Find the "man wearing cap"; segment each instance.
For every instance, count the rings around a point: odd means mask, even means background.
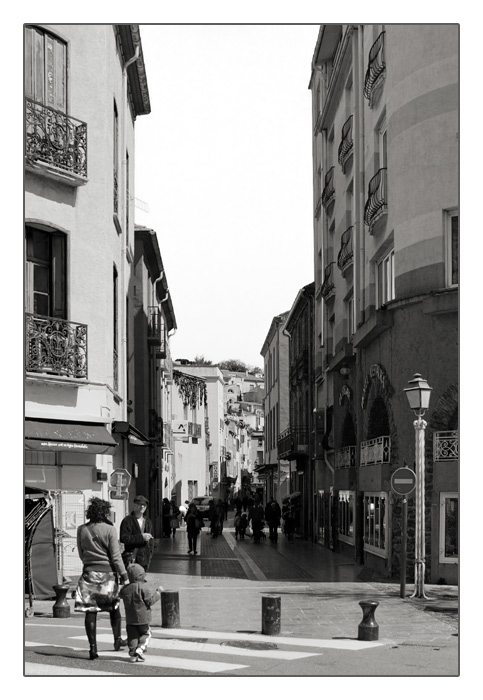
[[[143,495],[137,495],[134,500],[132,513],[122,520],[120,527],[120,540],[124,545],[124,551],[122,555],[123,560],[126,567],[131,563],[135,563],[141,565],[146,572],[149,567],[153,553],[154,548],[153,529],[150,519],[146,516],[146,512],[149,502]]]

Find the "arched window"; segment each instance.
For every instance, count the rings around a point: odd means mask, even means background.
[[[381,397],[376,397],[374,400],[370,410],[367,439],[370,440],[382,436],[389,436],[390,434],[389,420],[385,403]]]

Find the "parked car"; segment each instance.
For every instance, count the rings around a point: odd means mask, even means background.
[[[200,514],[203,518],[207,518],[209,509],[212,504],[214,504],[214,499],[209,497],[203,496],[205,497],[196,497],[192,499],[191,503],[195,504]]]

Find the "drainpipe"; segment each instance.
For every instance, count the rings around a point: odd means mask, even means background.
[[[363,38],[363,25],[359,25],[354,35],[354,54],[357,58],[355,65],[355,106],[357,138],[357,146],[355,150],[355,175],[357,179],[356,188],[355,237],[356,263],[354,267],[354,288],[358,294],[359,304],[355,304],[356,326],[364,320],[365,312],[365,243],[364,214],[365,192],[365,151],[364,128],[364,99],[362,87],[362,81],[364,73]]]
[[[121,326],[123,333],[121,344],[122,351],[119,359],[123,369],[122,374],[122,386],[120,387],[120,392],[124,399],[122,403],[122,414],[123,420],[127,420],[127,332],[126,295],[126,265],[127,243],[128,234],[127,227],[127,214],[126,199],[124,195],[123,207],[124,205],[124,217],[123,236],[121,240],[121,292],[120,296],[121,302]],[[121,191],[125,194],[127,185],[126,180],[126,152],[127,130],[128,107],[127,82],[127,67],[137,59],[141,49],[137,44],[134,56],[124,64],[122,74],[122,100],[123,120],[122,125],[123,133],[121,145],[122,181],[124,186]],[[127,470],[128,464],[128,440],[123,438],[123,465]],[[126,515],[129,507],[128,500],[124,501],[124,514]]]

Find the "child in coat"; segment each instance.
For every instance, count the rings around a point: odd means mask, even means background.
[[[150,626],[151,618],[151,607],[161,598],[162,585],[152,595],[145,581],[145,571],[139,564],[132,564],[127,569],[130,583],[120,590],[120,596],[123,600],[126,614],[126,628],[128,641],[129,661],[134,662],[142,662],[151,636]]]

